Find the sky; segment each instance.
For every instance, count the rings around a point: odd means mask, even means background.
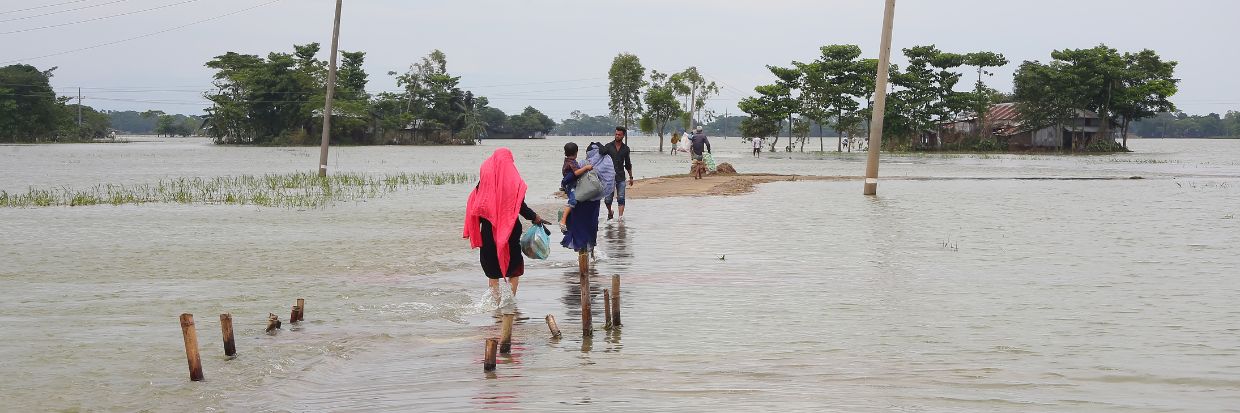
[[[884,0],[780,0],[746,1],[690,0],[344,0],[340,49],[365,52],[371,92],[397,90],[391,71],[403,72],[435,48],[446,52],[449,73],[461,77],[461,87],[489,98],[493,106],[512,114],[532,105],[559,122],[576,109],[591,115],[607,114],[607,70],[618,53],[635,53],[646,68],[671,73],[693,66],[723,89],[707,106],[719,113],[737,114],[736,101],[753,94],[753,86],[775,81],[765,66],[812,61],[823,44],[857,44],[868,57],[877,57]],[[79,86],[86,105],[109,110],[163,110],[170,113],[201,114],[213,72],[203,64],[226,51],[263,55],[272,52],[291,52],[294,44],[321,42],[326,61],[335,2],[331,0],[0,0],[0,66],[23,62],[44,69],[55,66],[53,85],[59,94],[76,97]],[[1240,110],[1240,77],[1227,75],[1240,65],[1239,0],[897,0],[892,63],[903,64],[899,49],[932,43],[947,52],[995,51],[1012,61],[985,81],[997,90],[1011,91],[1011,74],[1023,60],[1048,61],[1051,50],[1092,47],[1104,43],[1123,52],[1150,49],[1179,64],[1180,92],[1172,99],[1181,110],[1194,114]],[[968,74],[958,89],[972,87]]]

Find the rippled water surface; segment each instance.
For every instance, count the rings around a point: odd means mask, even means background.
[[[1240,281],[1240,218],[1240,141],[1137,140],[1132,154],[1099,156],[1019,155],[885,155],[878,198],[863,197],[861,181],[771,183],[743,196],[632,200],[625,224],[605,226],[591,284],[596,324],[602,324],[601,290],[613,275],[622,275],[622,329],[582,340],[575,255],[558,247],[548,261],[530,263],[517,298],[514,350],[492,375],[481,372],[483,340],[499,332],[473,252],[459,236],[468,184],[409,189],[380,198],[306,210],[212,205],[152,205],[0,209],[0,410],[179,411],[468,411],[498,409],[568,411],[591,407],[627,411],[1044,411],[1163,412],[1240,411]],[[318,148],[237,148],[190,139],[111,144],[0,146],[0,190],[154,182],[168,177],[282,173],[315,168]],[[498,145],[510,146],[531,188],[527,200],[546,216],[555,216],[560,148],[566,137],[535,141],[489,141],[478,147],[333,147],[331,170],[375,173],[472,171]],[[717,157],[742,171],[857,176],[864,171],[864,154],[768,154],[756,161],[736,138],[715,141]],[[685,158],[658,154],[648,138],[634,141],[639,178],[687,171]],[[189,382],[177,316],[195,314],[206,382]],[[306,298],[305,322],[271,336],[262,332],[269,311],[286,320],[295,298]],[[233,314],[239,357],[225,361],[219,337],[218,313]],[[565,336],[552,340],[542,319],[554,314]],[[1042,178],[1134,178],[1144,179],[1064,180]]]

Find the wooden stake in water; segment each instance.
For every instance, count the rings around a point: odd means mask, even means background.
[[[201,381],[204,379],[198,347],[194,320],[192,314],[185,313],[180,315],[180,321],[183,333],[183,337],[190,375],[191,381]]]
[[[587,252],[583,250],[579,252],[579,272],[584,275],[588,273],[589,269],[589,257]]]
[[[557,339],[561,337],[561,333],[555,320],[554,316],[549,314],[545,319],[548,327],[551,333],[553,338]]]
[[[621,326],[620,309],[620,275],[613,275],[612,280],[612,286],[611,291],[612,295],[611,304],[611,323],[613,328]]]
[[[289,320],[290,324],[295,323],[298,321],[298,314],[300,310],[298,306],[294,305],[292,308]]]
[[[580,291],[581,313],[583,337],[592,337],[592,321],[589,285],[589,281],[588,274],[584,272],[580,276]]]
[[[605,316],[604,330],[612,330],[612,317],[611,294],[608,289],[604,289],[603,292]]]
[[[297,318],[297,322],[304,321],[304,311],[305,307],[304,304],[305,300],[302,298],[297,298],[296,303],[298,309]]]
[[[496,353],[498,340],[492,338],[488,338],[485,343],[484,358],[484,371],[488,372],[496,370]]]
[[[503,354],[509,354],[511,350],[511,342],[512,328],[515,316],[514,314],[505,314],[502,316],[501,337],[499,351]]]
[[[221,329],[223,338],[224,348],[226,356],[231,357],[235,356],[236,353],[231,314],[225,313],[220,315]]]

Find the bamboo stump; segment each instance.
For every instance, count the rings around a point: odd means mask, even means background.
[[[294,305],[292,308],[291,313],[289,319],[290,324],[292,324],[298,322],[298,315],[300,310],[298,306]]]
[[[303,298],[299,298],[296,300],[297,310],[297,322],[304,321],[304,304],[305,300]]]
[[[581,313],[583,337],[592,337],[592,323],[589,280],[587,272],[582,272],[580,276],[580,291]]]
[[[613,275],[612,279],[611,294],[612,294],[611,301],[611,323],[613,328],[621,326],[620,309],[620,275]]]
[[[227,313],[220,315],[221,329],[223,340],[225,355],[229,357],[234,357],[236,353],[231,315]]]
[[[605,316],[604,330],[611,330],[613,326],[612,321],[612,309],[611,304],[612,300],[610,291],[604,288],[603,293]]]
[[[180,316],[180,321],[183,333],[183,337],[190,375],[191,381],[201,381],[204,379],[198,347],[195,325],[192,314],[185,313]]]
[[[484,354],[484,372],[490,372],[496,370],[496,360],[497,340],[493,338],[486,339]]]
[[[504,314],[502,319],[501,338],[499,352],[503,354],[509,354],[511,351],[511,342],[512,328],[515,316],[514,314]]]
[[[548,327],[552,335],[552,338],[557,339],[561,337],[561,333],[553,315],[547,315],[545,319]]]

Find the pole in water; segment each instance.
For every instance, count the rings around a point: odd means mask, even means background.
[[[613,275],[612,280],[611,293],[612,291],[611,304],[611,321],[613,328],[621,326],[620,309],[620,275]]]
[[[290,324],[296,323],[298,315],[299,309],[295,304],[291,309],[291,313],[289,319]]]
[[[887,0],[885,9],[875,90],[875,100],[872,114],[869,140],[868,154],[864,190],[864,195],[876,195],[878,181],[879,155],[883,130],[889,72],[891,42],[894,17],[895,0]]]
[[[583,337],[592,337],[592,321],[588,274],[583,272],[580,276],[580,293],[581,309],[582,329]]]
[[[184,344],[189,368],[191,381],[201,381],[204,379],[198,347],[194,320],[192,314],[185,313],[180,315],[180,323],[182,328]]]
[[[337,0],[336,3],[330,57],[330,62],[326,87],[325,107],[323,113],[323,126],[318,175],[321,177],[325,177],[327,173],[328,155],[328,150],[331,132],[331,119],[333,111],[333,104],[335,88],[337,76],[337,57],[341,15],[342,0]]]
[[[589,260],[588,253],[584,250],[579,252],[579,272],[584,275],[588,273],[589,269]]]
[[[269,313],[268,324],[265,331],[268,333],[272,333],[275,330],[281,328],[281,323],[277,315],[273,314],[274,313]]]
[[[296,301],[297,309],[298,307],[297,318],[298,322],[304,321],[304,308],[305,310],[304,302],[305,302],[304,298],[298,298]]]
[[[502,316],[501,337],[499,351],[503,354],[509,354],[511,350],[511,342],[512,328],[515,315],[513,314],[505,314]]]
[[[225,313],[220,315],[221,328],[223,339],[225,355],[229,357],[234,357],[236,353],[231,314]]]
[[[545,319],[548,327],[551,333],[553,338],[557,339],[561,337],[561,333],[555,320],[554,316],[549,314]]]
[[[604,330],[611,330],[613,325],[612,322],[612,311],[611,302],[612,302],[610,290],[604,288],[603,293],[603,299],[605,313],[605,317]]]
[[[496,367],[496,353],[498,340],[493,338],[487,338],[485,344],[483,367],[485,372],[495,371]]]

